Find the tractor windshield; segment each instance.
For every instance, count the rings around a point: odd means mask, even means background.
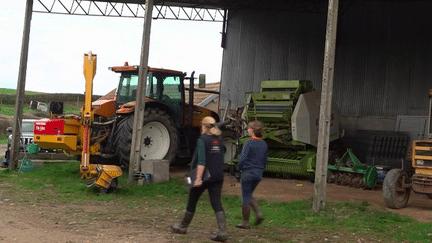
[[[137,90],[138,84],[138,75],[130,75],[124,74],[120,77],[120,81],[117,93],[117,102],[121,104],[127,103],[133,101],[135,101],[136,97]],[[150,72],[147,78],[146,93],[146,97],[154,98],[152,94],[153,94],[154,87],[156,87],[157,83],[157,79],[153,78],[151,74]],[[149,80],[153,80],[153,82],[149,82]]]
[[[179,106],[179,105],[183,99],[183,94],[182,79],[179,75],[157,72],[149,72],[147,77],[146,90],[146,97],[161,101],[171,106]],[[125,73],[121,75],[120,80],[119,86],[117,92],[117,103],[122,104],[137,100],[136,99],[136,96],[138,84],[138,74],[129,74]],[[176,107],[175,110],[179,109],[181,107]]]

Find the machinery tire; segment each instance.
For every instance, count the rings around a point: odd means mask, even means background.
[[[315,183],[315,173],[311,173],[313,172],[309,173],[308,178],[311,183]]]
[[[408,177],[407,173],[401,169],[393,169],[389,172],[388,172],[384,180],[383,186],[382,191],[383,189],[383,198],[386,206],[390,208],[397,209],[405,207],[408,201],[410,194],[410,188],[402,188],[403,176]]]
[[[107,193],[112,193],[116,192],[118,185],[118,178],[116,178],[112,179],[112,180],[108,189],[107,188]]]
[[[162,159],[169,160],[171,165],[172,164],[178,152],[179,144],[179,138],[177,130],[171,117],[166,112],[156,108],[147,108],[145,111],[145,116],[143,130],[143,137],[141,155],[144,159]],[[135,116],[131,115],[121,120],[118,124],[118,128],[115,132],[114,136],[115,138],[114,143],[116,150],[116,155],[119,159],[121,165],[128,167],[129,163],[131,149],[133,121]],[[149,149],[153,149],[159,153],[151,155],[147,153],[145,148]],[[146,134],[147,129],[151,132],[156,131],[160,136],[150,137],[157,134],[152,133],[152,135]],[[165,139],[170,140],[163,144]],[[153,140],[158,139],[156,142]],[[152,147],[157,146],[159,147]]]

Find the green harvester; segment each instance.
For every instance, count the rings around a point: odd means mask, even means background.
[[[247,122],[257,120],[264,124],[264,139],[269,147],[268,158],[268,164],[265,171],[267,172],[285,175],[293,175],[307,177],[313,182],[315,176],[316,152],[316,148],[318,141],[318,125],[320,102],[320,91],[315,91],[311,82],[303,80],[268,80],[261,82],[260,92],[256,93],[246,93],[244,110],[242,116]],[[330,132],[330,141],[332,142],[339,139],[339,120],[337,106],[333,103],[332,110]],[[238,161],[238,156],[241,146],[249,137],[241,137],[238,142],[238,148],[234,158],[225,161],[232,168],[236,168]]]

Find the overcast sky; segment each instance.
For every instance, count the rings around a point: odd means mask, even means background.
[[[139,65],[144,18],[120,18],[64,15],[40,13],[33,13],[31,26],[29,52],[26,82],[26,90],[53,93],[84,93],[83,55],[89,51],[97,55],[97,70],[94,82],[93,93],[97,95],[103,95],[117,87],[119,74],[109,71],[107,67],[123,65],[126,60],[131,65]],[[189,73],[193,71],[197,74],[206,73],[206,83],[220,82],[222,53],[221,42],[221,34],[222,22],[204,22],[157,19],[152,21],[149,63],[151,67],[172,69]],[[17,89],[17,84],[24,24],[25,4],[24,0],[18,1],[3,1],[0,10],[0,36],[1,40],[0,63],[0,88],[6,88]]]

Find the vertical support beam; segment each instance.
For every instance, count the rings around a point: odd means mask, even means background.
[[[139,70],[138,89],[137,93],[133,129],[131,145],[131,150],[129,166],[128,183],[132,183],[134,180],[134,173],[139,170],[141,159],[141,152],[142,130],[144,122],[145,99],[147,74],[148,72],[148,64],[149,52],[150,38],[152,15],[154,0],[147,0],[146,3],[145,15],[145,19],[143,33],[141,53]]]
[[[23,104],[25,87],[28,56],[30,30],[33,4],[33,0],[27,0],[26,5],[25,19],[22,43],[20,62],[19,74],[17,88],[17,93],[15,103],[15,108],[13,128],[12,136],[13,140],[11,152],[10,159],[9,169],[14,170],[18,167],[19,152],[20,140],[21,129],[20,124],[22,119],[23,111]]]
[[[429,109],[428,122],[426,134],[425,139],[431,139],[432,137],[431,131],[432,127],[432,89],[429,89]]]
[[[315,194],[313,204],[313,208],[316,213],[325,207],[328,159],[329,145],[329,135],[330,129],[332,100],[333,82],[334,71],[335,51],[336,37],[338,13],[338,0],[329,0],[326,36],[325,51],[323,69],[323,75],[319,123],[318,146],[317,152],[316,173],[314,188]]]

